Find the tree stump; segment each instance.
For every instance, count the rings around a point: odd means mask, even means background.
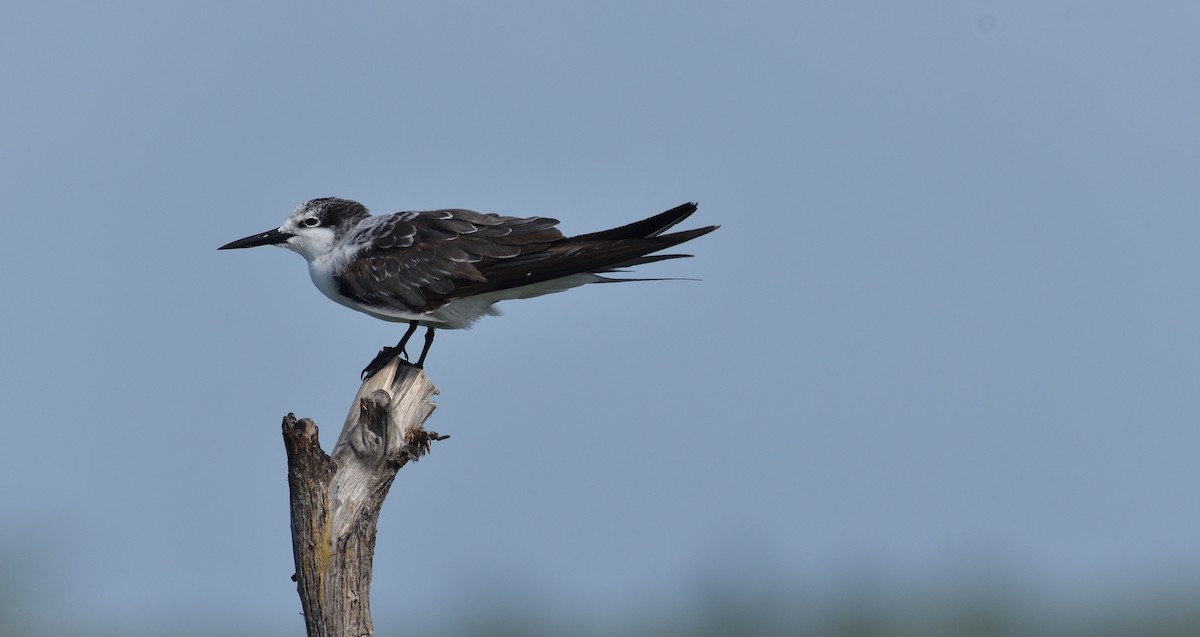
[[[435,406],[429,399],[437,390],[420,369],[396,359],[361,385],[331,455],[321,450],[316,423],[309,419],[298,419],[290,413],[283,419],[283,437],[287,453],[292,536],[296,569],[295,575],[309,637],[372,637],[374,633],[368,604],[378,515],[398,469],[428,452],[432,441],[448,438],[422,428]]]

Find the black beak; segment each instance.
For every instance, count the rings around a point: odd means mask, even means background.
[[[274,229],[269,231],[243,238],[221,246],[218,250],[246,248],[284,243],[293,236],[293,235]]]

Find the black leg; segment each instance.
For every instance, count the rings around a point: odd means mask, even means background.
[[[395,349],[399,350],[399,353],[404,355],[407,360],[408,356],[405,348],[408,341],[415,332],[418,326],[418,322],[414,320],[415,321],[410,321],[408,329],[398,343]]]
[[[429,326],[427,329],[425,336],[425,341],[419,358],[415,366],[418,368],[423,368],[425,360],[434,339],[435,331],[433,327]]]
[[[410,322],[407,330],[400,341],[393,347],[384,347],[380,351],[362,372],[361,377],[364,380],[368,379],[389,363],[393,358],[403,355],[405,359],[404,363],[409,364],[407,360],[408,356],[405,348],[408,341],[415,332],[418,326],[418,322],[414,320]],[[425,348],[427,351],[429,338],[427,334],[427,343]],[[423,351],[422,360],[424,356]]]

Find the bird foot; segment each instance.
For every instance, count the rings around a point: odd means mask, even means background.
[[[404,365],[411,365],[415,367],[422,367],[419,365],[415,365],[408,360],[407,352],[403,348],[387,346],[381,349],[371,362],[362,370],[361,378],[364,382],[373,376],[390,363],[393,358],[401,358],[400,363]]]

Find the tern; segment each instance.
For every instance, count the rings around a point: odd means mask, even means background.
[[[568,237],[557,229],[558,219],[543,217],[513,217],[456,209],[399,212],[373,217],[362,203],[341,198],[318,198],[299,205],[279,227],[225,244],[219,250],[275,245],[291,250],[306,258],[311,279],[320,291],[337,303],[382,320],[408,323],[408,329],[395,347],[384,347],[361,374],[367,379],[396,356],[408,357],[405,346],[419,325],[426,326],[425,342],[415,367],[423,367],[437,329],[465,329],[485,315],[497,315],[496,302],[536,297],[592,283],[653,280],[604,276],[634,266],[692,255],[656,253],[717,230],[717,225],[663,234],[697,211],[696,203],[686,203],[640,221],[607,230]]]

